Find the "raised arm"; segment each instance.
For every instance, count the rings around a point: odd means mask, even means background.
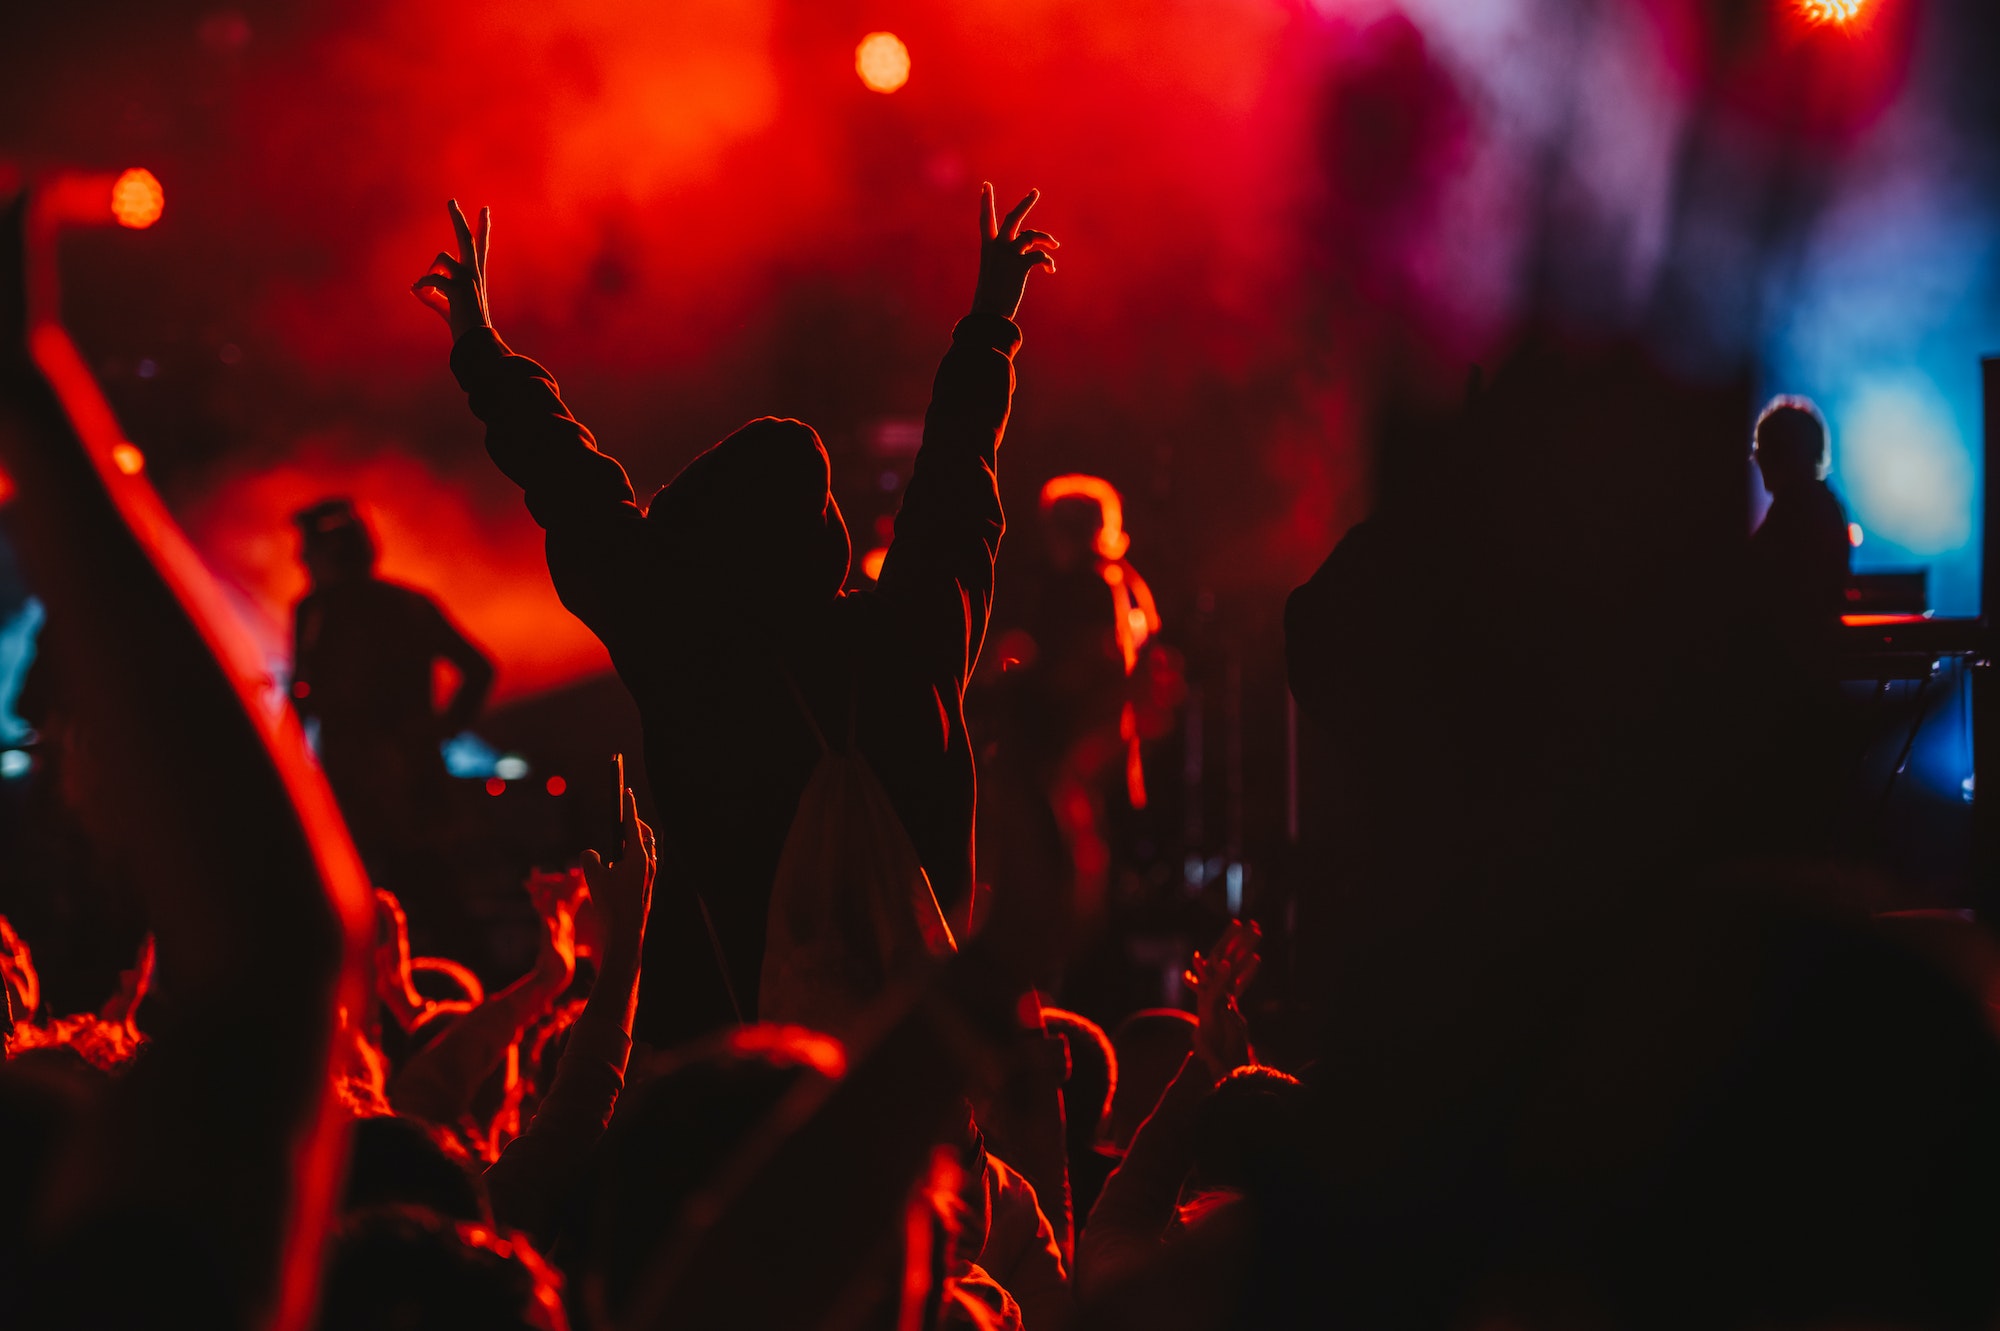
[[[507,1147],[485,1176],[496,1218],[547,1244],[565,1198],[574,1189],[593,1148],[604,1133],[622,1090],[636,1011],[645,926],[657,865],[654,832],[637,814],[636,795],[628,788],[624,795],[625,858],[607,867],[593,850],[584,853],[584,873],[606,921],[605,945],[598,957],[598,974],[583,1012],[571,1029],[552,1084],[525,1132]]]
[[[1029,272],[1038,267],[1054,269],[1055,238],[1020,225],[1039,196],[1033,190],[1002,220],[996,220],[992,185],[981,186],[981,263],[972,310],[954,329],[952,344],[937,373],[920,448],[878,583],[884,595],[903,605],[935,672],[964,686],[982,646],[991,605],[994,561],[1005,525],[994,468],[1015,388],[1012,360],[1021,338],[1014,321]]]
[[[156,939],[161,988],[173,994],[145,1061],[119,1082],[56,1167],[37,1207],[37,1230],[50,1255],[33,1274],[71,1321],[118,1324],[171,1307],[199,1307],[210,1324],[302,1329],[311,1324],[318,1267],[344,1167],[345,1125],[333,1096],[335,1014],[366,1002],[367,881],[323,779],[312,767],[296,724],[262,708],[263,666],[204,567],[145,478],[115,465],[119,427],[74,345],[55,323],[0,326],[0,460],[16,489],[8,530],[65,643],[64,685],[88,762],[75,768],[79,809],[98,846],[116,845],[129,863]],[[25,199],[0,209],[0,309],[21,317]],[[146,1248],[144,1281],[105,1280],[106,1255],[139,1243]],[[51,1324],[16,1305],[19,1324]]]
[[[1200,1104],[1226,1075],[1253,1060],[1247,1027],[1236,1001],[1259,969],[1257,926],[1233,920],[1206,958],[1198,953],[1186,977],[1197,991],[1199,1018],[1194,1050],[1135,1136],[1122,1163],[1106,1182],[1078,1243],[1076,1281],[1081,1299],[1099,1298],[1149,1270],[1156,1262],[1194,1156],[1194,1123]]]
[[[459,1018],[437,1038],[409,1058],[390,1084],[390,1102],[397,1111],[450,1126],[469,1110],[482,1083],[502,1065],[509,1050],[535,1022],[544,1017],[570,983],[575,969],[573,923],[564,909],[543,920],[548,930],[533,967],[524,975]]]
[[[454,339],[450,365],[475,415],[487,425],[487,449],[495,464],[522,489],[529,512],[547,534],[547,556],[552,579],[562,602],[616,653],[627,629],[626,608],[634,602],[623,591],[636,579],[644,538],[644,517],[621,463],[599,450],[590,431],[569,412],[551,375],[535,361],[513,354],[492,328],[486,275],[491,209],[481,209],[477,240],[455,200],[447,205],[458,239],[459,257],[439,252],[429,271],[411,287],[418,299],[444,317]]]

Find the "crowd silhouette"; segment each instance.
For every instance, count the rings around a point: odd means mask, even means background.
[[[40,1328],[195,1324],[292,1328],[1268,1328],[1989,1327],[2000,1323],[1999,951],[1965,918],[1891,913],[1830,832],[1846,753],[1836,662],[1849,547],[1816,410],[1784,398],[1756,420],[1753,452],[1772,504],[1754,537],[1741,522],[1746,389],[1689,388],[1632,349],[1533,336],[1458,402],[1385,409],[1382,494],[1283,610],[1288,683],[1325,780],[1300,794],[1304,889],[1284,919],[1238,915],[1169,969],[1180,1006],[1064,1007],[1069,970],[1114,929],[1112,813],[1148,805],[1143,745],[1172,729],[1186,687],[1105,480],[1061,476],[1043,492],[1044,577],[1014,616],[991,625],[1004,516],[998,478],[1028,282],[1059,244],[982,188],[973,297],[939,364],[914,466],[878,575],[858,576],[823,439],[800,420],[751,419],[645,501],[539,365],[501,340],[487,280],[491,217],[448,206],[456,241],[412,287],[450,328],[450,369],[538,526],[561,603],[601,639],[642,720],[651,820],[625,788],[616,841],[526,879],[533,955],[497,977],[454,901],[442,741],[479,716],[495,668],[427,595],[380,580],[363,514],[338,498],[296,515],[311,590],[298,605],[289,712],[270,717],[158,500],[115,473],[76,388],[9,334],[0,458],[18,491],[7,530],[50,614],[29,718],[51,803],[94,847],[87,883],[41,855],[8,903],[86,899],[108,879],[124,901],[94,1007],[73,1008],[75,948],[36,947],[92,925],[49,907],[0,923],[8,1056],[0,1075],[0,1324]]]

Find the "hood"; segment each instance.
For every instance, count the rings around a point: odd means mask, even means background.
[[[651,502],[647,518],[671,563],[713,587],[794,601],[828,600],[837,595],[848,577],[851,548],[845,521],[830,491],[829,457],[816,431],[798,420],[767,417],[750,421],[692,460]]]

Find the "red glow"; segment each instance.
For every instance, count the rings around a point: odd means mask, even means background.
[[[301,680],[294,683],[292,687],[292,693],[295,698],[304,699],[311,695],[311,687],[308,682]]]
[[[291,607],[307,589],[289,514],[328,494],[352,494],[364,508],[381,546],[381,576],[428,592],[499,665],[493,700],[499,705],[609,669],[602,645],[556,600],[538,531],[520,510],[518,494],[478,472],[442,474],[411,455],[407,440],[361,437],[340,429],[307,436],[296,444],[288,461],[224,475],[191,500],[183,514],[188,530],[210,565],[245,596],[241,606],[267,660],[288,660],[291,648]]]
[[[565,793],[567,788],[565,779],[559,774],[548,778],[545,784],[545,788],[548,794],[553,797],[560,797]]]
[[[1928,623],[1931,617],[1927,614],[1906,614],[1859,614],[1843,615],[1841,619],[1844,626],[1866,628]]]
[[[1864,8],[1865,0],[1799,0],[1799,11],[1807,21],[1819,24],[1845,25],[1855,19]]]
[[[870,581],[878,580],[888,552],[886,547],[877,547],[869,550],[862,557],[862,571]]]
[[[120,225],[134,229],[148,228],[158,221],[164,210],[164,191],[158,179],[149,171],[142,168],[131,168],[123,172],[113,184],[110,203],[111,212]]]
[[[856,48],[855,68],[865,86],[878,93],[892,94],[905,85],[910,73],[910,58],[907,46],[890,32],[875,32],[867,35]]]
[[[1112,484],[1101,477],[1079,474],[1057,476],[1046,482],[1041,493],[1040,506],[1045,513],[1059,500],[1072,497],[1088,498],[1097,502],[1102,515],[1102,526],[1097,542],[1098,553],[1108,560],[1121,559],[1129,545],[1129,538],[1122,532],[1122,497]]]
[[[1849,540],[1852,547],[1858,548],[1863,544],[1864,534],[1861,526],[1857,523],[1850,523],[1848,529]]]
[[[141,450],[128,442],[122,442],[114,446],[112,453],[113,462],[120,472],[126,475],[136,475],[145,468],[145,459]]]
[[[498,797],[504,793],[507,787],[507,781],[497,776],[486,778],[484,785],[486,793],[490,796]]]

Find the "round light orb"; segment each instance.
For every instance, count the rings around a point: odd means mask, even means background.
[[[111,195],[111,212],[119,224],[132,229],[145,229],[158,221],[164,210],[164,191],[158,179],[149,171],[142,168],[129,168],[116,178]]]
[[[869,33],[856,47],[855,68],[864,85],[871,90],[883,94],[892,94],[908,82],[911,62],[908,48],[895,34],[884,31]]]

